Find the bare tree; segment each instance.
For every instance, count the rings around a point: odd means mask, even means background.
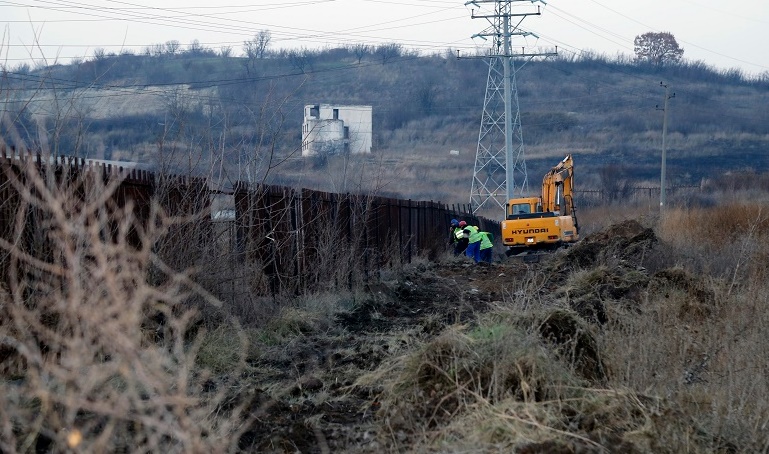
[[[371,52],[371,46],[365,44],[359,43],[352,46],[351,49],[352,52],[355,56],[358,64],[362,63],[361,62],[363,57]]]
[[[243,49],[245,55],[250,59],[259,59],[263,58],[269,45],[271,38],[270,32],[266,30],[262,30],[255,35],[252,39],[244,42]]]
[[[206,48],[202,45],[198,39],[194,39],[190,44],[188,48],[188,53],[192,55],[199,55],[203,54],[206,50]]]
[[[106,52],[104,48],[96,48],[93,53],[94,59],[98,60],[102,60],[107,57],[106,56]]]
[[[684,50],[680,48],[674,36],[668,32],[662,32],[658,33],[652,32],[648,32],[642,35],[636,36],[634,43],[635,61],[641,63],[649,63],[655,66],[661,66],[665,64],[680,62],[683,56]]]
[[[164,54],[164,50],[165,48],[163,44],[159,43],[155,44],[153,44],[150,48],[150,52],[152,56],[160,56]]]
[[[402,55],[403,50],[402,45],[395,43],[388,43],[390,44],[385,44],[375,47],[374,54],[381,59],[382,64],[386,64],[393,59],[398,57]]]
[[[288,52],[288,58],[292,66],[303,74],[307,69],[312,67],[313,59],[314,55],[312,51],[306,48],[302,48],[298,50],[292,50]]]
[[[24,75],[28,75],[31,71],[31,67],[28,63],[24,62],[18,64],[14,67],[12,71],[18,74]]]
[[[247,58],[247,64],[246,68],[248,72],[255,67],[256,60],[264,58],[264,56],[269,46],[271,39],[271,34],[269,30],[260,30],[252,39],[244,42],[243,49],[244,53]]]
[[[259,59],[264,58],[266,52],[269,46],[271,39],[271,32],[268,30],[261,30],[255,35],[254,42],[256,46],[257,56]]]
[[[177,54],[179,52],[181,45],[179,41],[177,40],[170,40],[165,43],[165,49],[167,54],[173,55]]]

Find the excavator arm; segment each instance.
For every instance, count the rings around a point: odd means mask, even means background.
[[[542,197],[543,211],[557,212],[561,215],[574,215],[573,190],[573,159],[571,155],[567,155],[559,164],[554,167],[543,177],[542,188]]]

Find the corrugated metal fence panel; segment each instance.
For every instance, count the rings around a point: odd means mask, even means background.
[[[290,221],[292,216],[294,195],[292,188],[269,186],[265,188],[266,194],[266,211],[268,218],[267,228],[264,234],[265,241],[261,242],[267,250],[267,260],[265,268],[270,274],[272,279],[286,286],[291,284],[292,273],[295,257],[294,258],[293,236]]]
[[[236,219],[240,238],[248,238],[248,260],[256,260],[262,263],[268,273],[278,275],[281,287],[290,281],[302,282],[299,286],[305,286],[313,280],[327,279],[332,273],[318,268],[333,261],[334,247],[353,247],[359,252],[366,274],[373,268],[392,263],[407,263],[422,253],[433,259],[445,250],[450,218],[460,218],[479,223],[483,229],[497,233],[499,226],[497,222],[476,218],[468,213],[460,213],[436,202],[418,202],[382,197],[372,197],[363,195],[335,194],[306,189],[296,192],[286,188],[258,185],[250,189],[242,183],[235,191]]]

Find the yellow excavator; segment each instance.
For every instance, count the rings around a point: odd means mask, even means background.
[[[510,199],[506,205],[506,219],[501,222],[501,234],[503,243],[507,248],[506,254],[510,256],[544,250],[552,250],[575,242],[579,239],[578,232],[578,225],[573,197],[573,158],[568,154],[561,162],[550,170],[543,178],[541,196]]]

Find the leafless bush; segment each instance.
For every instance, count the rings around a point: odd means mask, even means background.
[[[28,163],[19,171],[5,168],[9,183],[20,195],[13,234],[0,239],[0,246],[10,257],[8,274],[0,295],[0,450],[10,452],[78,450],[84,452],[130,451],[147,452],[222,452],[237,443],[240,409],[237,404],[224,405],[226,385],[200,364],[199,352],[205,335],[198,325],[200,312],[184,303],[194,297],[214,306],[221,304],[185,273],[176,271],[154,250],[157,243],[180,223],[156,202],[152,203],[146,223],[135,217],[133,201],[118,204],[113,196],[121,180],[106,180],[95,171],[69,177]],[[33,216],[40,227],[39,235],[25,235],[25,225]],[[227,369],[235,374],[243,361],[236,353]],[[157,285],[152,285],[150,270],[155,269]]]

